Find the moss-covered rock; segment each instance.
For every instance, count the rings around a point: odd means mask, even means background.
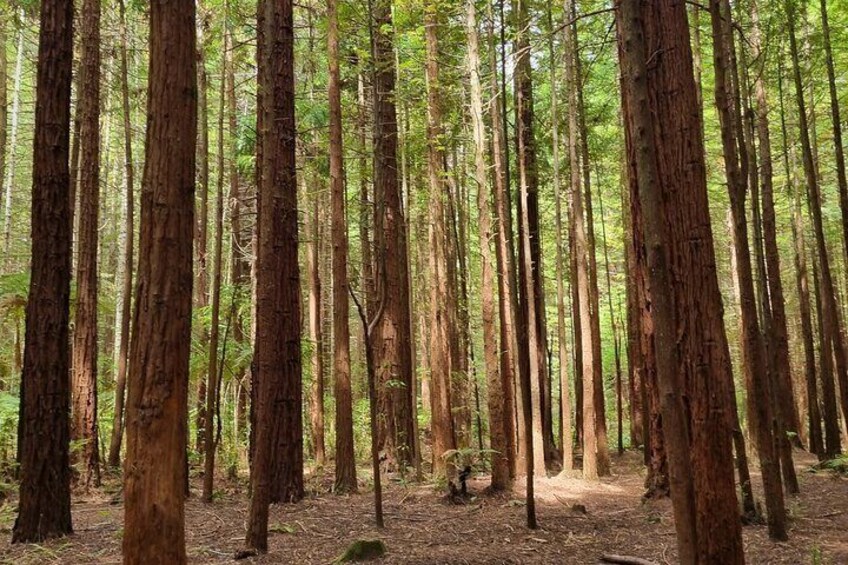
[[[368,561],[380,558],[386,554],[386,545],[380,540],[355,540],[340,557],[336,559],[335,563],[342,563]]]

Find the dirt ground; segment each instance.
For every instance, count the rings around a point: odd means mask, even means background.
[[[339,496],[328,493],[332,480],[326,473],[309,478],[310,495],[298,504],[271,507],[270,553],[241,563],[332,563],[354,540],[380,538],[388,548],[382,563],[427,564],[476,564],[521,563],[579,564],[597,563],[602,554],[625,554],[664,564],[677,563],[670,502],[641,500],[643,478],[637,453],[614,457],[613,476],[594,483],[577,478],[554,478],[536,481],[539,530],[531,531],[524,527],[524,508],[520,491],[494,496],[483,494],[489,480],[481,475],[468,484],[475,495],[466,505],[450,505],[432,486],[389,481],[384,494],[385,530],[374,528],[372,495],[365,485],[359,495]],[[799,453],[798,462],[801,495],[786,499],[790,520],[789,542],[777,544],[768,540],[764,526],[745,526],[744,533],[747,561],[752,564],[848,564],[848,479],[826,472],[811,472],[811,459]],[[12,546],[8,540],[14,514],[12,506],[0,513],[0,528],[6,537],[0,552],[0,563],[48,564],[121,563],[122,508],[117,494],[108,494],[108,484],[104,492],[75,499],[73,509],[75,535],[38,545]],[[244,484],[227,484],[213,505],[201,504],[196,493],[188,500],[186,533],[190,563],[217,563],[231,561],[243,542],[247,505]],[[585,513],[574,509],[574,505],[584,505]]]

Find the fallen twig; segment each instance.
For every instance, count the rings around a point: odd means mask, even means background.
[[[606,554],[601,556],[600,561],[601,563],[605,563],[623,565],[657,565],[656,562],[637,557],[611,554]]]

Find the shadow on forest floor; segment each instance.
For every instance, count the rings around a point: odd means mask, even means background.
[[[677,563],[670,501],[641,501],[643,476],[640,453],[613,456],[613,475],[595,483],[576,478],[555,477],[536,481],[539,529],[531,532],[524,527],[523,494],[518,484],[514,492],[494,495],[483,494],[489,478],[481,475],[468,483],[474,497],[465,505],[449,505],[433,486],[388,481],[384,494],[385,530],[374,528],[370,474],[360,469],[360,476],[369,478],[358,495],[336,496],[327,492],[332,482],[331,471],[316,474],[308,481],[312,494],[297,504],[271,507],[269,554],[244,563],[331,563],[356,539],[380,538],[388,548],[383,563],[424,564],[428,563],[457,564],[531,563],[582,564],[595,563],[603,553],[625,554],[668,564]],[[812,457],[797,453],[801,494],[786,500],[790,519],[790,542],[776,544],[767,539],[765,526],[748,526],[744,528],[747,561],[752,564],[848,563],[848,479],[829,473],[811,473]],[[9,503],[0,515],[6,540],[0,552],[0,563],[121,563],[122,507],[119,500],[105,493],[75,498],[73,509],[75,535],[39,545],[11,546],[9,542],[13,513]],[[201,504],[195,491],[186,506],[188,559],[193,563],[216,563],[230,561],[243,542],[247,505],[244,483],[222,483],[222,491],[213,505]]]

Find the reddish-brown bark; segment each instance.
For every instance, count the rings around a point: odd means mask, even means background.
[[[37,65],[32,197],[32,257],[30,271],[30,288],[26,310],[25,348],[20,390],[19,435],[20,484],[17,518],[12,533],[12,542],[34,542],[71,533],[69,442],[69,412],[70,408],[68,334],[71,261],[71,221],[69,187],[69,147],[73,25],[73,2],[69,0],[44,0],[41,5],[38,61]]]

